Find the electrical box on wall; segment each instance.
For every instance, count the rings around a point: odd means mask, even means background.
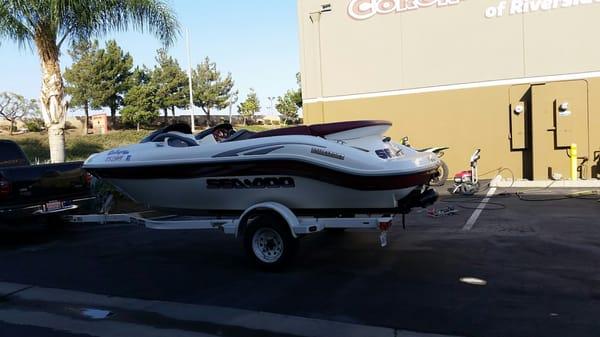
[[[556,99],[554,102],[554,115],[556,142],[556,147],[568,147],[575,142],[575,133],[576,116],[574,116],[574,111],[568,99]]]
[[[526,149],[526,114],[527,116],[526,106],[525,102],[520,101],[512,103],[510,107],[511,139],[511,150],[522,150]]]

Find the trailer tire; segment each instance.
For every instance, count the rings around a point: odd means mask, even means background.
[[[280,217],[272,215],[260,215],[249,222],[244,232],[243,240],[246,253],[251,260],[262,269],[270,271],[276,271],[281,269],[287,265],[293,258],[296,254],[299,244],[297,239],[293,237],[288,226]]]

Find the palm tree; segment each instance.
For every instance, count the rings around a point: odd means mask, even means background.
[[[59,60],[61,46],[67,41],[73,42],[107,34],[112,31],[122,31],[132,28],[142,31],[148,31],[156,36],[167,46],[173,42],[179,31],[179,25],[173,11],[161,0],[0,0],[0,39],[14,40],[21,47],[35,45],[41,64],[42,72],[42,81],[40,103],[45,123],[48,128],[51,158],[52,162],[63,162],[65,158],[64,133],[67,105],[64,96],[64,89]]]

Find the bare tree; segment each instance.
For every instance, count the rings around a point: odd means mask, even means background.
[[[15,125],[17,121],[34,113],[39,110],[36,100],[28,100],[24,97],[14,93],[4,92],[0,94],[0,116],[2,117],[10,123],[10,133],[12,136]]]

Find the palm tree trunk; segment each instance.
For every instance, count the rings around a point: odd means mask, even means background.
[[[42,82],[40,100],[40,104],[45,124],[48,130],[51,163],[60,163],[65,161],[65,138],[64,131],[66,120],[66,104],[64,101],[64,87],[60,68],[59,57],[59,50],[57,46],[55,37],[49,36],[49,32],[41,31],[36,31],[35,38],[35,42],[41,63],[42,73]]]

